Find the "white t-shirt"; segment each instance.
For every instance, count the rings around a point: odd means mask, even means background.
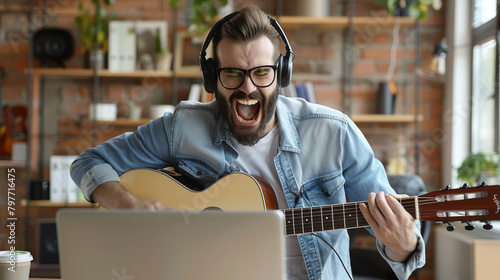
[[[275,166],[274,161],[275,156],[277,155],[280,137],[278,124],[268,134],[261,139],[253,146],[240,145],[235,138],[231,137],[231,142],[238,153],[238,158],[232,163],[243,172],[260,178],[266,181],[273,189],[277,197],[279,209],[289,209]],[[308,279],[307,272],[300,249],[297,237],[293,235],[286,237],[286,254],[287,280],[297,280]]]

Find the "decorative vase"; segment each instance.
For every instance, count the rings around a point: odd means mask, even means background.
[[[329,16],[329,1],[327,0],[311,0],[307,1],[301,0],[295,0],[295,7],[296,15],[301,16],[314,17],[318,18],[327,17]]]
[[[168,53],[164,54],[156,54],[155,57],[156,66],[156,70],[161,71],[169,71],[171,70],[172,58],[172,53]]]
[[[391,87],[389,83],[384,81],[379,83],[378,92],[378,96],[377,113],[380,114],[393,114],[394,112],[395,98],[396,97],[395,92],[391,92]]]
[[[101,49],[90,49],[85,52],[85,68],[95,69],[94,68],[95,66],[97,70],[101,70],[105,68],[104,61],[105,63],[105,55],[103,50]]]

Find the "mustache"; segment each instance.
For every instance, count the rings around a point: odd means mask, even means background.
[[[257,99],[261,101],[264,101],[264,96],[259,92],[261,91],[255,91],[249,94],[246,94],[246,93],[239,90],[238,90],[231,95],[229,100],[231,103],[235,100],[239,99],[243,99],[247,98],[247,96],[251,99]]]

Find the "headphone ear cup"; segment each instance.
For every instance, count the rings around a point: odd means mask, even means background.
[[[277,83],[280,88],[283,88],[282,84],[283,72],[283,55],[280,54],[278,58],[277,73]]]
[[[281,88],[285,88],[286,87],[290,84],[291,80],[293,66],[291,57],[289,53],[285,56],[280,55],[280,63],[279,68],[281,68],[280,72],[280,79],[279,83]]]
[[[215,61],[211,58],[208,59],[202,60],[200,60],[200,61],[202,76],[203,81],[205,89],[208,93],[214,93],[216,89],[217,81],[217,76],[216,69],[217,69]]]

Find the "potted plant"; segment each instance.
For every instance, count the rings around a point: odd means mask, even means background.
[[[190,0],[190,8],[192,19],[188,31],[193,34],[202,34],[208,31],[211,26],[211,22],[215,17],[219,15],[219,10],[227,5],[228,5],[228,0]],[[181,0],[169,0],[169,5],[176,8]]]
[[[95,12],[89,12],[89,10],[84,8],[82,2],[79,3],[78,11],[79,13],[75,19],[75,23],[80,32],[80,36],[83,48],[85,52],[85,63],[86,67],[94,68],[92,64],[97,62],[97,69],[101,69],[104,68],[104,55],[108,49],[108,25],[110,20],[115,17],[114,13],[109,17],[105,8],[101,6],[101,0],[92,0]],[[114,4],[115,0],[103,0],[103,3],[107,6]],[[95,41],[97,35],[97,43]]]
[[[163,47],[160,32],[160,28],[157,28],[155,38],[155,46],[154,44],[155,50],[155,59],[156,69],[162,71],[169,71],[171,67],[172,59],[172,54],[169,49],[168,45],[164,46]]]
[[[442,0],[378,0],[377,3],[385,6],[389,14],[397,16],[408,16],[417,19],[422,20],[427,18],[428,13],[430,4],[436,10],[440,9],[442,5]]]
[[[496,154],[476,153],[475,154],[471,154],[466,158],[458,169],[458,179],[462,180],[470,185],[474,185],[479,184],[484,181],[489,177],[493,177],[498,176],[499,172],[500,162],[500,155]]]

